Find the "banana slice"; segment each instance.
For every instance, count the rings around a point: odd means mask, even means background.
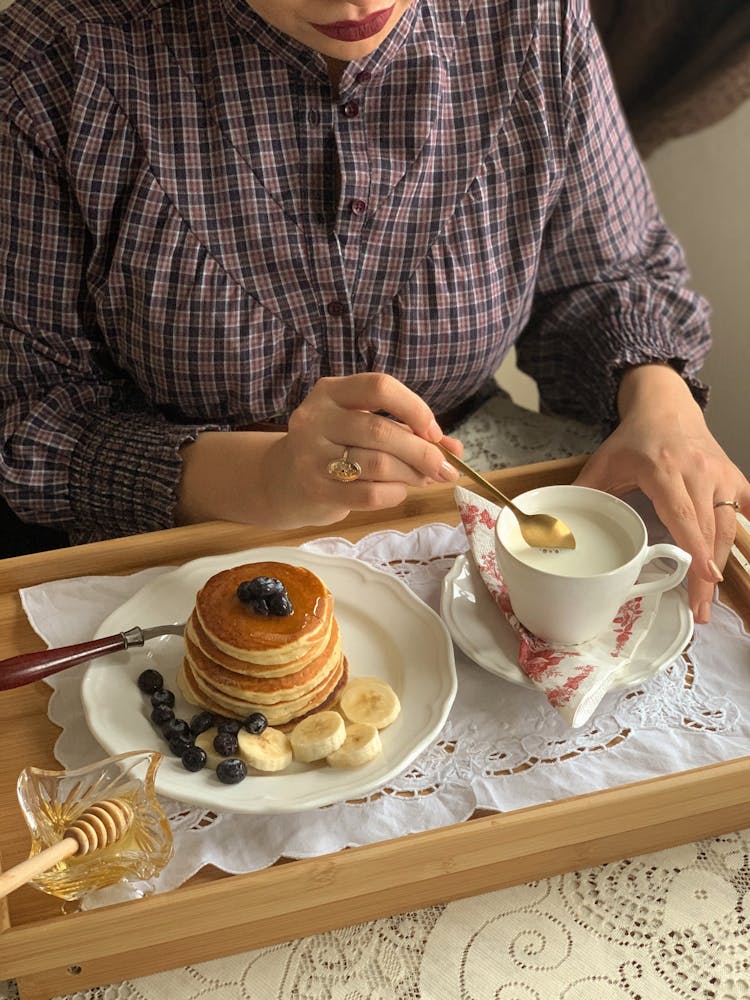
[[[352,768],[361,766],[369,762],[381,752],[382,746],[378,729],[373,725],[365,723],[354,723],[346,727],[346,737],[342,745],[326,758],[328,764],[335,768]]]
[[[350,680],[343,689],[340,696],[340,707],[350,722],[370,724],[381,730],[391,724],[399,715],[401,708],[399,699],[392,687],[385,680],[369,677],[361,677]]]
[[[268,726],[261,734],[252,734],[242,730],[238,733],[239,749],[239,755],[246,764],[260,771],[273,772],[284,770],[291,762],[293,758],[292,748],[289,740],[285,733]]]
[[[323,711],[309,716],[298,723],[289,736],[294,758],[299,761],[307,763],[322,759],[338,749],[343,743],[346,737],[346,726],[341,715],[334,711]]]

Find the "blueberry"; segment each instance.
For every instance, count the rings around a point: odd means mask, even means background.
[[[164,737],[169,741],[174,737],[179,736],[186,738],[189,742],[193,742],[193,735],[189,725],[185,720],[177,718],[173,718],[166,721],[162,728]]]
[[[218,780],[225,784],[235,784],[241,782],[247,775],[247,769],[245,764],[241,759],[235,758],[229,758],[221,761],[217,766],[216,773]]]
[[[191,732],[196,736],[206,731],[215,724],[215,718],[212,712],[206,711],[202,711],[192,716],[189,723]]]
[[[155,725],[162,727],[171,720],[175,718],[175,714],[172,708],[166,705],[157,705],[152,709],[151,718]]]
[[[217,722],[217,728],[218,732],[228,732],[232,734],[237,734],[242,726],[242,722],[240,720],[229,718],[223,718]]]
[[[266,617],[269,613],[269,609],[268,602],[262,598],[255,598],[250,602],[250,606],[255,613]]]
[[[281,580],[277,578],[260,576],[251,581],[255,591],[255,596],[267,597],[274,594],[283,593],[287,590]]]
[[[170,750],[174,755],[182,758],[183,754],[192,746],[194,745],[191,737],[180,734],[175,734],[169,738],[168,742]]]
[[[293,607],[288,595],[284,594],[274,594],[268,600],[268,612],[276,616],[287,616],[293,614]]]
[[[168,707],[173,708],[175,703],[175,696],[173,692],[166,688],[160,688],[151,695],[151,703],[152,707],[156,707],[158,705],[165,705]]]
[[[181,756],[181,761],[184,768],[189,771],[196,772],[202,769],[207,764],[207,753],[201,748],[191,743],[183,752]]]
[[[163,687],[164,682],[162,674],[154,669],[150,668],[143,671],[139,676],[137,680],[138,686],[143,693],[151,695],[155,692]]]
[[[261,734],[267,726],[267,719],[261,712],[254,712],[247,717],[244,722],[244,727],[247,732],[256,735]]]
[[[259,576],[254,578],[240,583],[237,589],[237,597],[244,603],[248,603],[254,599],[259,598],[266,598],[274,594],[285,593],[285,587],[282,581],[276,578],[263,576]]]
[[[217,753],[224,757],[230,757],[238,752],[238,742],[237,735],[234,733],[223,731],[218,732],[213,741],[213,746]]]

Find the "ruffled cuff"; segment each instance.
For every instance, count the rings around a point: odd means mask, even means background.
[[[125,414],[92,417],[82,428],[71,456],[69,475],[70,505],[78,527],[71,532],[71,540],[75,543],[157,530],[173,526],[182,466],[180,448],[185,444],[194,441],[201,431],[225,429],[214,424],[178,425],[150,415]]]

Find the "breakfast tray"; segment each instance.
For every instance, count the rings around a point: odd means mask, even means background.
[[[282,861],[269,868],[237,876],[206,867],[181,888],[144,899],[82,912],[62,913],[60,902],[25,886],[0,903],[0,978],[16,978],[22,1000],[41,1000],[316,933],[721,834],[750,826],[750,756],[502,814],[478,812],[466,822],[309,859]],[[293,545],[332,533],[330,528],[270,533],[239,525],[215,522],[0,561],[0,658],[40,648],[40,641],[24,617],[17,590],[48,580],[95,574],[128,574],[155,565],[177,565],[202,556],[242,550],[258,545]],[[0,781],[0,857],[7,868],[28,855],[29,835],[16,800],[15,781],[25,765],[60,768],[52,753],[58,730],[47,718],[48,686],[40,683],[0,693],[0,726],[4,736]],[[405,503],[378,519],[358,513],[335,527],[336,534],[353,541],[375,530],[392,529],[405,532],[430,522],[458,523],[451,485],[412,491]],[[565,459],[491,473],[487,477],[511,496],[538,485],[572,482],[584,459]],[[750,577],[736,554],[727,565],[720,595],[750,625]],[[750,534],[738,525],[737,553],[750,560]]]

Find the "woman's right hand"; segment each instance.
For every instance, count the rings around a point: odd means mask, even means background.
[[[423,486],[436,481],[454,481],[458,475],[431,443],[440,441],[459,455],[463,449],[457,440],[443,435],[428,404],[397,380],[382,373],[365,373],[319,380],[299,407],[291,414],[287,433],[239,432],[203,432],[195,442],[183,447],[183,471],[176,514],[177,524],[220,518],[280,529],[334,523],[353,510],[383,510],[404,501],[410,486]],[[362,474],[356,481],[340,482],[328,474],[328,464],[341,457],[347,448],[349,460],[361,466]]]

